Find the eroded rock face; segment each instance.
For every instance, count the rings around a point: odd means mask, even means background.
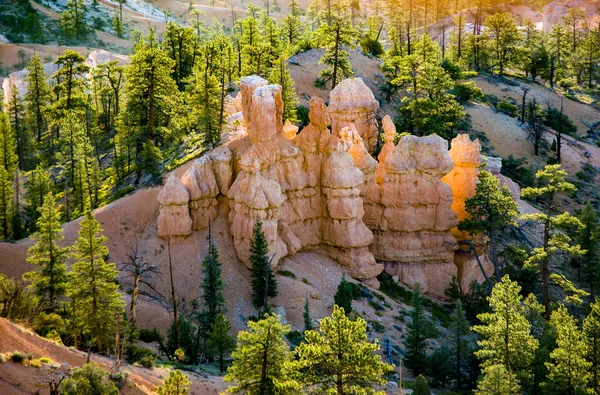
[[[469,217],[465,208],[465,200],[475,195],[480,166],[484,163],[483,158],[480,153],[481,147],[478,140],[471,141],[468,135],[464,134],[458,136],[452,140],[449,154],[454,164],[454,168],[446,175],[441,179],[452,188],[454,199],[451,207],[457,215],[459,222]],[[455,237],[458,241],[466,239],[469,236],[455,228],[452,230]]]
[[[372,153],[375,147],[377,141],[378,131],[377,123],[375,117],[379,104],[375,98],[371,90],[366,86],[361,78],[352,78],[341,81],[331,92],[330,97],[329,109],[331,116],[332,134],[337,136],[342,129],[352,123],[363,139],[368,152]]]
[[[461,136],[454,141],[449,153],[447,141],[435,135],[425,137],[405,136],[394,146],[396,131],[390,116],[383,118],[384,144],[377,162],[368,151],[375,146],[378,127],[366,118],[378,108],[373,95],[360,79],[345,80],[332,92],[330,109],[319,97],[310,100],[309,125],[298,133],[296,127],[282,120],[283,104],[280,85],[269,85],[263,78],[253,76],[242,78],[239,96],[228,100],[228,126],[219,147],[194,162],[179,182],[171,176],[161,193],[161,212],[159,218],[159,235],[188,234],[192,229],[206,228],[217,214],[217,197],[224,194],[229,200],[229,221],[236,251],[240,261],[249,266],[249,253],[255,221],[261,220],[274,267],[284,257],[306,249],[317,249],[348,268],[350,275],[373,287],[379,286],[376,276],[385,270],[410,287],[419,281],[427,294],[442,296],[452,277],[457,275],[466,281],[476,277],[470,262],[463,262],[458,269],[454,262],[456,241],[452,233],[464,208],[464,201],[473,191],[481,158],[478,143]]]
[[[190,194],[182,182],[171,173],[166,182],[158,197],[160,205],[159,214],[157,221],[157,232],[159,237],[163,238],[167,238],[179,236],[189,236],[192,232],[192,220],[189,214],[189,206]]]
[[[404,136],[385,160],[385,174],[381,189],[381,198],[378,210],[379,220],[373,219],[375,241],[370,248],[377,260],[386,262],[386,271],[410,286],[418,281],[425,292],[438,295],[442,295],[452,277],[456,275],[456,267],[453,261],[456,242],[450,230],[458,224],[456,213],[450,208],[453,200],[452,189],[440,179],[451,170],[454,165],[448,153],[447,142],[436,134],[425,137]]]

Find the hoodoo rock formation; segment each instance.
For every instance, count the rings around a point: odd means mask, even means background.
[[[238,113],[228,115],[229,129],[218,148],[194,162],[179,182],[171,174],[159,197],[161,203],[158,224],[159,237],[183,236],[195,229],[203,229],[217,216],[217,197],[222,196],[228,200],[231,231],[238,258],[249,267],[249,252],[255,222],[260,219],[268,244],[273,267],[284,257],[306,249],[316,250],[345,266],[350,275],[374,287],[378,286],[377,277],[384,269],[400,281],[410,286],[419,281],[426,293],[442,297],[453,275],[474,280],[482,275],[478,267],[465,274],[455,264],[456,239],[452,232],[464,214],[464,200],[474,193],[481,156],[478,142],[471,142],[466,135],[454,139],[450,152],[446,141],[435,135],[425,137],[405,136],[394,146],[395,128],[389,115],[382,120],[385,142],[377,161],[370,154],[376,144],[379,129],[374,117],[378,104],[369,88],[359,78],[342,81],[331,94],[329,109],[321,98],[312,98],[310,102],[309,124],[298,133],[295,127],[282,119],[283,105],[280,85],[270,85],[262,78],[253,76],[242,78],[239,97],[228,99],[228,108]]]

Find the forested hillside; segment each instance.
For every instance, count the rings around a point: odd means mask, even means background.
[[[598,173],[600,169],[600,27],[599,2],[510,2],[427,0],[323,0],[262,3],[98,0],[5,1],[0,2],[0,69],[4,76],[0,125],[0,314],[61,345],[106,356],[101,366],[88,364],[61,374],[55,369],[36,380],[62,394],[84,393],[94,381],[106,393],[122,392],[143,373],[120,368],[124,363],[182,369],[212,377],[223,376],[230,393],[267,394],[301,392],[362,393],[396,393],[409,386],[415,395],[447,390],[480,394],[600,394],[600,303],[596,298],[600,290]],[[411,135],[420,137],[436,134],[449,142],[463,132],[478,140],[485,155],[502,157],[502,175],[481,169],[478,185],[464,205],[467,216],[456,229],[469,237],[456,247],[474,249],[485,281],[464,289],[454,280],[441,301],[423,297],[419,285],[408,291],[386,272],[377,276],[378,291],[344,276],[345,268],[305,250],[272,271],[268,243],[260,218],[254,222],[249,271],[236,258],[227,223],[229,203],[220,197],[216,222],[178,247],[156,239],[157,187],[171,171],[181,175],[191,161],[221,146],[223,137],[243,126],[244,118],[232,117],[242,76],[257,75],[281,87],[283,120],[302,129],[309,125],[309,100],[315,96],[327,100],[330,92],[345,79],[359,75],[373,92],[380,108],[372,116],[378,126],[388,112],[397,131],[393,143]],[[25,342],[17,350],[0,346],[0,365],[16,363],[32,369],[47,365],[37,351],[31,358]],[[175,395],[205,379],[172,369],[156,392]],[[381,129],[372,156],[376,159],[386,142]],[[487,274],[478,257],[486,255],[492,270]],[[327,268],[327,274],[320,277],[317,267]],[[24,377],[19,366],[14,377]]]

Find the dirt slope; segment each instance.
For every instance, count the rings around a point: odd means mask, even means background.
[[[32,394],[38,391],[43,394],[49,393],[48,383],[59,380],[66,372],[58,366],[64,363],[68,363],[72,367],[80,366],[86,362],[86,353],[62,346],[37,336],[27,329],[9,322],[4,319],[0,319],[0,353],[7,354],[14,351],[18,351],[29,354],[35,359],[42,357],[49,357],[54,363],[44,364],[39,368],[26,366],[8,361],[0,365],[0,393],[4,395]],[[141,367],[126,365],[122,370],[128,374],[128,378],[120,394],[132,395],[137,394],[154,394],[157,386],[161,384],[164,377],[169,374],[165,368],[146,369]],[[195,374],[188,373],[192,382],[192,394],[207,394],[220,392],[226,387],[220,378],[207,379]],[[104,370],[111,371],[113,362],[108,358],[92,354],[91,361],[98,363]]]

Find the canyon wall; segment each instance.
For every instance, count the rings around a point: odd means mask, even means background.
[[[217,216],[217,199],[219,195],[227,197],[229,204],[229,221],[237,255],[249,267],[249,253],[255,222],[260,219],[268,244],[273,266],[277,266],[281,259],[300,250],[312,249],[330,257],[347,268],[350,275],[373,287],[378,287],[377,276],[384,270],[408,286],[420,283],[424,292],[442,297],[453,275],[464,281],[481,278],[480,269],[460,270],[455,262],[458,220],[464,218],[464,200],[474,194],[479,166],[483,163],[477,142],[471,142],[465,134],[454,139],[449,152],[447,142],[436,134],[424,137],[405,136],[395,145],[396,130],[389,116],[383,117],[384,144],[376,161],[371,155],[376,145],[379,128],[374,117],[378,104],[369,88],[359,79],[344,80],[332,92],[329,108],[319,97],[310,100],[309,124],[298,133],[295,127],[282,119],[283,105],[280,85],[270,85],[259,76],[242,77],[239,96],[227,100],[229,112],[228,128],[219,147],[194,162],[179,181],[170,175],[161,194],[161,207],[158,222],[158,237],[182,236],[206,227]]]

